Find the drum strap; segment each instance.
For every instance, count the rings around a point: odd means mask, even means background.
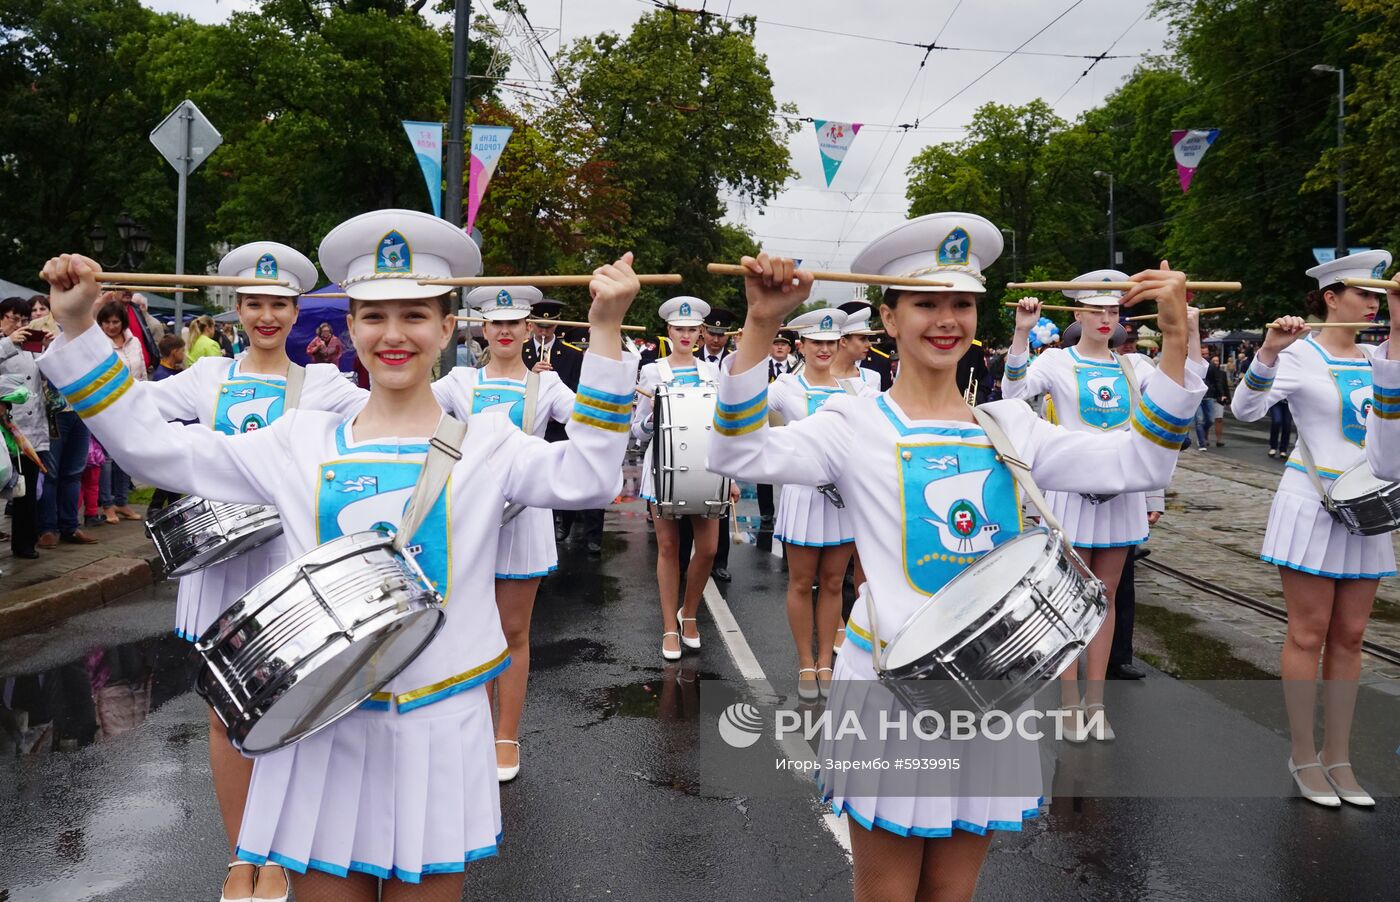
[[[670,383],[675,375],[669,363],[665,358],[660,358],[655,361],[658,374],[659,383]]]
[[[1319,496],[1324,507],[1335,517],[1336,513],[1331,503],[1330,497],[1309,449],[1306,443],[1300,435],[1296,444],[1308,474]]]
[[[305,367],[293,362],[289,364],[286,379],[284,401],[284,411],[289,411],[297,408],[303,392],[307,372]]]
[[[462,458],[460,447],[466,435],[467,424],[444,414],[430,442],[428,452],[393,543],[395,550],[402,553],[410,540],[425,519],[446,486],[453,466]]]

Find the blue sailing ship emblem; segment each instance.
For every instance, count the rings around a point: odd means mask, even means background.
[[[395,230],[391,230],[380,239],[376,254],[375,273],[406,273],[410,271],[412,258],[410,247],[402,235]]]
[[[395,532],[415,487],[421,467],[418,461],[338,460],[320,466],[316,507],[316,536],[319,544],[342,536],[364,531]],[[447,599],[450,587],[450,542],[447,501],[451,493],[451,481],[435,502],[407,548],[431,583]]]
[[[917,591],[933,595],[978,558],[1022,531],[1020,499],[1010,472],[995,459],[994,449],[949,442],[897,445],[903,506],[903,561],[908,582]]]
[[[277,262],[271,253],[265,253],[258,260],[255,267],[255,278],[277,280],[279,271]]]
[[[234,435],[254,431],[268,426],[283,414],[285,399],[285,384],[256,380],[241,380],[222,383],[217,397],[213,426],[214,430],[229,435]]]
[[[939,245],[937,253],[937,261],[939,265],[967,265],[970,254],[970,234],[960,226],[948,234]]]
[[[1075,372],[1079,398],[1079,414],[1086,424],[1105,431],[1116,429],[1127,423],[1130,413],[1126,379],[1119,367],[1075,366]]]
[[[472,413],[476,414],[502,407],[507,408],[505,412],[517,428],[523,428],[524,396],[524,388],[510,383],[497,384],[493,383],[475,386],[472,395]]]
[[[1343,438],[1360,448],[1365,446],[1367,415],[1373,403],[1372,373],[1369,367],[1329,368],[1329,373],[1338,391],[1341,404]]]

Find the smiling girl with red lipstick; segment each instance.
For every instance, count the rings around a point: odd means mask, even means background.
[[[939,213],[912,219],[871,242],[851,263],[852,271],[938,280],[952,285],[888,289],[880,309],[886,331],[896,342],[902,366],[890,391],[873,397],[835,396],[824,404],[821,413],[776,429],[768,424],[768,347],[784,317],[809,296],[813,276],[785,258],[745,258],[748,311],[739,349],[721,380],[708,467],[737,479],[836,486],[844,500],[868,580],[859,588],[825,712],[838,725],[850,714],[871,725],[901,709],[889,694],[874,693],[875,657],[917,612],[961,604],[938,594],[954,577],[1024,530],[1021,492],[957,387],[957,365],[976,335],[983,269],[994,263],[1003,248],[999,230],[984,218],[964,213]],[[986,747],[947,739],[920,741],[913,753],[960,762],[961,774],[950,784],[942,775],[918,774],[912,783],[867,767],[880,744],[859,749],[828,732],[816,757],[825,764],[818,779],[835,812],[849,816],[856,900],[971,899],[993,830],[1018,830],[1039,812],[1042,791],[1037,750],[1014,745],[990,754],[971,754]],[[1093,434],[1052,426],[1016,400],[984,404],[1038,483],[1061,491],[1123,493],[1158,488],[1169,482],[1179,447],[1205,387],[1185,370],[1187,324],[1184,273],[1162,271],[1140,272],[1121,302],[1127,306],[1155,297],[1163,343],[1161,370],[1133,409],[1133,429]]]

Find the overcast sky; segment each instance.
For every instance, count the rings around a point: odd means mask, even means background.
[[[826,185],[811,123],[790,138],[794,165],[799,174],[763,213],[731,203],[731,218],[749,227],[769,250],[803,258],[808,267],[843,269],[866,241],[898,223],[905,216],[906,165],[927,144],[957,139],[977,107],[991,100],[1018,105],[1041,96],[1068,120],[1099,103],[1129,75],[1143,54],[1162,53],[1167,34],[1166,23],[1145,15],[1149,0],[867,0],[685,0],[680,5],[722,13],[758,15],[757,46],[767,57],[779,102],[794,102],[803,116],[865,123],[829,190]],[[622,32],[653,7],[651,0],[525,0],[530,19],[537,28],[562,30],[544,41],[552,54],[561,43],[608,30]],[[143,0],[153,9],[182,12],[202,21],[221,21],[233,10],[255,6],[251,0]],[[1062,53],[1096,55],[1110,49],[1128,58],[1102,60],[1080,81],[1091,60],[1031,54]],[[920,71],[924,49],[891,43],[888,39],[978,50],[935,50]],[[891,126],[919,119],[920,130],[905,132]],[[518,63],[510,75],[529,78]],[[1029,41],[1022,52],[1007,58],[1006,53]]]

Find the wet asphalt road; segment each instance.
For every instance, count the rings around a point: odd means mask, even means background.
[[[786,800],[737,796],[695,751],[703,680],[737,681],[738,672],[706,613],[700,615],[706,646],[676,667],[662,667],[653,574],[654,548],[639,510],[610,514],[602,563],[566,545],[560,571],[546,583],[536,608],[531,693],[525,719],[522,777],[501,792],[506,836],[499,857],[469,866],[466,899],[850,899],[849,861],[822,821],[814,793]],[[190,690],[182,643],[165,635],[172,619],[173,587],[164,584],[150,597],[78,617],[47,633],[0,643],[0,743],[0,900],[215,900],[227,851],[208,780],[204,706]],[[1020,834],[998,834],[982,878],[978,899],[1394,899],[1390,868],[1400,835],[1400,800],[1383,798],[1377,811],[1325,811],[1296,799],[1063,799]],[[732,549],[734,584],[724,592],[749,645],[779,693],[794,690],[795,665],[782,606],[785,577],[781,562],[763,544]],[[1276,743],[1280,796],[1286,791],[1286,745],[1276,731],[1222,705],[1200,702],[1194,726],[1204,733],[1238,730],[1254,743]],[[33,723],[20,735],[12,715],[18,700],[51,713],[54,753],[17,756],[16,744],[46,742]],[[1115,717],[1119,733],[1128,738],[1142,713]],[[1131,754],[1131,739],[1088,754]]]

